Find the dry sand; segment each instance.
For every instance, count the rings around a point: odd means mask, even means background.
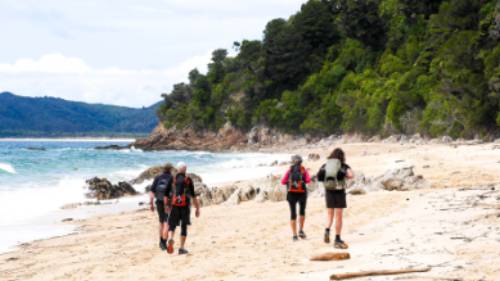
[[[391,269],[415,266],[432,266],[431,272],[394,276],[371,277],[357,280],[500,280],[500,184],[493,190],[489,187],[476,188],[481,185],[500,183],[500,150],[493,144],[454,147],[445,145],[430,145],[420,146],[370,143],[342,145],[348,155],[348,161],[356,172],[371,176],[380,174],[389,168],[402,163],[413,164],[417,173],[430,180],[434,188],[407,192],[374,192],[359,196],[349,196],[343,236],[350,245],[351,260],[326,262],[310,262],[308,257],[318,253],[333,251],[333,247],[322,242],[325,216],[323,198],[310,198],[308,203],[306,229],[308,239],[292,243],[288,222],[289,216],[287,202],[246,202],[236,206],[219,205],[203,208],[201,217],[193,220],[193,226],[189,228],[188,247],[191,253],[187,256],[169,255],[158,250],[156,214],[144,209],[133,212],[97,217],[75,222],[81,225],[79,233],[25,244],[12,252],[0,255],[0,280],[253,280],[328,280],[330,274],[375,269]],[[288,150],[306,155],[314,151],[324,155],[333,147],[311,147]],[[322,161],[305,162],[315,172]]]

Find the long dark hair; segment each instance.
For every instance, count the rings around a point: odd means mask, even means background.
[[[329,156],[328,159],[336,159],[340,160],[341,163],[345,164],[345,155],[344,151],[340,148],[335,148]]]

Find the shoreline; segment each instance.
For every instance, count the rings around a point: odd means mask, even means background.
[[[381,191],[359,196],[349,196],[349,201],[353,200],[354,210],[348,212],[353,219],[360,217],[364,224],[368,223],[358,211],[363,210],[367,211],[369,206],[378,209],[384,207],[388,210],[380,210],[376,212],[397,212],[405,198],[410,198],[410,202],[421,197],[434,201],[454,197],[461,187],[475,187],[500,183],[500,176],[497,172],[500,167],[500,149],[496,149],[496,143],[457,146],[441,144],[427,144],[421,145],[407,144],[363,143],[339,144],[331,145],[307,145],[306,148],[282,147],[278,152],[276,148],[264,148],[256,152],[268,153],[272,151],[282,153],[298,153],[305,157],[305,165],[314,173],[324,161],[324,155],[334,147],[338,145],[344,148],[348,155],[348,162],[358,174],[362,173],[367,176],[375,176],[392,167],[403,164],[413,165],[418,174],[423,174],[432,184],[432,189],[404,192],[391,192]],[[156,216],[145,210],[143,206],[135,205],[132,209],[123,211],[118,214],[101,214],[83,219],[76,219],[66,224],[76,225],[78,231],[64,236],[34,241],[6,253],[0,253],[0,261],[19,256],[29,259],[28,253],[33,246],[39,252],[41,264],[58,264],[57,260],[42,258],[54,255],[54,249],[59,249],[68,241],[75,239],[83,239],[93,251],[98,251],[97,246],[107,248],[112,247],[116,250],[118,245],[112,246],[86,239],[96,231],[102,235],[110,231],[114,235],[118,235],[112,226],[109,230],[99,230],[95,225],[102,225],[103,221],[116,225],[114,220],[123,221],[119,227],[132,231],[138,235],[144,237],[145,241],[134,247],[142,248],[143,254],[129,247],[123,251],[151,257],[149,261],[135,258],[134,268],[170,258],[157,251],[154,239]],[[225,236],[219,231],[207,234],[204,218],[217,225],[229,210],[246,218],[254,212],[268,223],[276,218],[269,217],[269,208],[276,211],[280,218],[271,229],[277,229],[281,237],[288,234],[287,220],[288,212],[285,202],[268,202],[260,203],[249,201],[232,207],[225,204],[203,207],[201,212],[209,214],[193,221],[193,238],[188,242],[196,251],[193,255],[194,260],[199,255],[207,259],[211,255],[200,247],[200,239],[209,239],[208,243],[221,239]],[[318,240],[323,220],[323,199],[312,197],[310,206],[311,226],[314,231],[311,238]],[[331,273],[331,267],[336,264],[331,264],[330,268],[314,265],[314,271],[303,269],[307,273],[301,274],[291,271],[291,276],[296,276],[296,280],[308,280],[304,276],[314,277]],[[250,273],[240,274],[228,272],[224,273],[230,280],[242,278],[254,279],[259,276],[265,280],[271,280],[264,275]],[[254,182],[269,180],[264,178],[230,182],[226,185],[246,186]],[[308,247],[308,254],[327,249],[315,240],[314,247]],[[322,156],[320,161],[307,161],[307,154],[318,153]],[[371,221],[376,230],[380,228],[386,220]],[[120,236],[127,245],[133,245],[132,237]],[[104,275],[115,280],[120,274],[116,271]],[[249,231],[245,225],[238,225],[236,230],[244,232]],[[240,243],[234,242],[229,243],[235,246],[252,241],[244,238]],[[355,238],[356,243],[364,243],[366,232],[363,237]],[[352,254],[364,256],[366,254],[354,248]],[[135,221],[141,225],[143,230],[137,228],[130,220]],[[348,234],[353,231],[354,225],[346,226]],[[178,276],[187,278],[189,274],[181,271]],[[382,199],[383,203],[371,200],[372,196]],[[294,259],[293,263],[303,264],[304,257],[298,261]],[[276,280],[286,280],[283,272]],[[433,194],[443,193],[443,198],[436,198]],[[445,201],[442,209],[452,208]],[[413,207],[404,209],[410,213],[414,212]],[[211,269],[210,264],[204,264],[202,268]],[[286,166],[277,166],[276,169],[286,170]],[[247,226],[256,226],[252,220]],[[172,262],[180,261],[174,255]],[[397,228],[402,222],[394,221]],[[474,196],[480,196],[482,191],[478,191]],[[199,235],[209,235],[209,238],[203,238]],[[0,274],[6,270],[0,266]],[[46,272],[47,276],[55,277],[51,273]],[[269,267],[262,265],[261,271]],[[159,279],[162,273],[155,273]],[[191,279],[201,278],[199,274]],[[257,258],[258,254],[248,254]],[[107,206],[94,206],[99,209]],[[445,222],[449,218],[440,218]],[[497,274],[494,270],[488,274]],[[235,255],[227,254],[234,259]],[[11,261],[4,266],[10,266]],[[101,275],[94,275],[96,279]],[[371,263],[365,260],[366,265]],[[101,267],[95,264],[96,269]],[[355,268],[351,263],[351,268]],[[364,207],[365,202],[368,206]]]
[[[97,205],[95,205],[95,199],[85,199],[83,194],[85,190],[81,190],[81,201],[68,201],[48,212],[33,218],[24,218],[18,222],[12,222],[0,225],[0,229],[3,234],[3,238],[0,244],[0,254],[14,251],[22,244],[37,240],[50,238],[54,236],[70,235],[79,227],[75,226],[69,227],[74,221],[92,217],[96,215],[110,215],[116,213],[116,210],[125,211],[132,211],[142,207],[138,203],[148,202],[147,193],[143,193],[145,187],[153,181],[147,180],[139,184],[133,186],[141,193],[135,196],[128,196],[115,199],[103,200]],[[263,166],[258,165],[255,167],[232,167],[236,174],[230,175],[222,173],[217,174],[225,179],[220,180],[216,175],[206,179],[204,182],[210,186],[216,187],[230,184],[234,182],[233,178],[239,174],[247,178],[246,180],[255,180],[260,177],[264,177],[273,172],[277,167]],[[255,152],[258,154],[252,158],[264,157],[271,159],[281,159],[283,155],[276,153],[265,153]],[[232,163],[221,162],[217,164],[219,168],[228,169]],[[201,168],[199,167],[194,169],[204,175],[210,173],[207,168]],[[137,171],[131,178],[121,180],[131,180],[140,174],[147,166]],[[247,171],[256,168],[260,172],[246,176]],[[61,223],[61,221],[70,218],[73,221],[69,223]],[[228,152],[229,158],[236,152]],[[244,158],[248,157],[247,153],[242,153]],[[115,171],[114,174],[119,174],[124,171]],[[80,186],[73,186],[73,189],[80,189]],[[199,151],[202,153],[211,153],[209,152]],[[127,175],[131,171],[127,169]],[[73,205],[73,207],[67,208],[65,207]],[[181,153],[182,155],[183,151],[175,151]],[[249,158],[248,161],[254,161]]]
[[[37,138],[13,138],[10,137],[6,138],[0,138],[0,142],[127,142],[131,143],[135,141],[135,138],[127,138],[119,137],[115,138],[105,137],[99,138],[101,137],[59,137],[49,138],[45,137]]]

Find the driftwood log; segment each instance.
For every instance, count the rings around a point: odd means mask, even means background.
[[[326,261],[339,260],[343,260],[350,259],[350,254],[347,252],[331,252],[329,253],[325,253],[316,255],[310,258],[311,261]]]
[[[430,266],[423,268],[412,268],[396,270],[382,270],[366,271],[354,273],[349,273],[333,274],[330,276],[330,280],[340,280],[356,278],[363,277],[371,276],[392,275],[421,272],[427,272],[431,270]]]

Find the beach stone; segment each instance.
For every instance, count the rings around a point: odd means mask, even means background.
[[[62,222],[69,222],[75,220],[72,218],[65,218],[60,221]]]
[[[162,173],[164,169],[164,165],[162,166],[157,166],[151,167],[142,172],[138,177],[130,181],[131,184],[140,184],[147,180],[151,180]]]
[[[448,144],[454,141],[453,140],[450,136],[443,136],[441,139],[441,143]]]
[[[321,158],[319,154],[315,153],[310,153],[308,156],[308,160],[311,161],[317,161],[321,159],[319,158]]]
[[[238,188],[238,192],[240,199],[240,201],[244,202],[247,201],[254,199],[257,193],[256,189],[254,187],[250,186],[246,186],[239,189]]]
[[[87,198],[95,198],[99,200],[104,200],[118,198],[127,195],[136,195],[137,191],[127,182],[120,182],[114,186],[111,182],[105,178],[93,177],[95,178],[90,179],[86,181],[88,190],[90,191],[86,194]]]
[[[240,204],[241,201],[240,196],[238,191],[235,191],[228,199],[224,204],[232,206]]]
[[[268,195],[266,191],[260,190],[257,194],[255,198],[255,201],[261,203],[267,201]]]
[[[376,178],[374,181],[381,184],[382,189],[390,191],[395,190],[400,191],[404,191],[417,189],[426,188],[430,187],[430,184],[420,175],[415,175],[413,170],[414,166],[405,167],[391,170],[390,170],[380,177]]]
[[[376,142],[380,142],[381,141],[381,137],[379,135],[375,135],[368,139],[368,142],[372,143]]]
[[[144,182],[145,181],[152,180],[156,177],[160,175],[164,172],[164,167],[168,164],[172,165],[173,166],[174,165],[170,163],[166,163],[165,165],[154,166],[147,169],[142,172],[141,173],[138,177],[130,181],[130,184],[140,184]],[[203,182],[202,178],[198,175],[193,173],[187,173],[188,176],[192,179],[194,184]],[[174,175],[178,172],[177,171],[174,167],[172,170],[172,174]]]
[[[252,186],[245,186],[237,188],[236,187],[229,189],[234,191],[233,192],[226,201],[225,203],[229,205],[236,205],[242,203],[240,202],[245,202],[251,200],[255,198],[257,194],[257,189],[256,189]]]
[[[61,207],[61,209],[65,210],[68,209],[74,209],[82,205],[82,203],[69,203],[71,204],[66,204]]]
[[[383,140],[382,139],[382,143],[396,143],[400,141],[401,137],[400,135],[392,135],[387,138]]]
[[[120,150],[129,149],[129,146],[122,146],[114,144],[110,145],[100,146],[97,146],[93,149],[100,150]]]

